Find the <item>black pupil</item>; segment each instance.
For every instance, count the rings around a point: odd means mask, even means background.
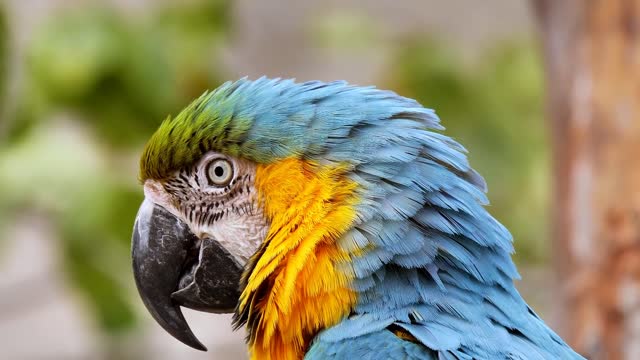
[[[222,177],[224,173],[224,171],[223,167],[219,166],[216,166],[214,169],[214,174],[218,177]]]

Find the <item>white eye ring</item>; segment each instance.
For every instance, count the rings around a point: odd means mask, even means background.
[[[206,172],[207,178],[210,185],[219,187],[223,187],[229,184],[232,179],[234,174],[233,167],[232,163],[226,159],[222,159],[218,158],[213,160],[208,164]]]

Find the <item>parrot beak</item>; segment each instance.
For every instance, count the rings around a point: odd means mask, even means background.
[[[144,304],[155,320],[168,332],[178,340],[198,350],[206,351],[206,347],[197,339],[189,327],[181,311],[180,305],[197,310],[218,313],[232,312],[238,301],[240,294],[240,278],[243,270],[231,254],[216,241],[210,238],[200,239],[190,231],[189,226],[165,209],[146,199],[140,207],[135,223],[132,240],[133,273],[138,290]]]

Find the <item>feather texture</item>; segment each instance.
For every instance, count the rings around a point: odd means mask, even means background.
[[[170,172],[190,165],[207,151],[214,150],[251,160],[261,165],[266,179],[289,161],[312,170],[279,175],[291,176],[299,182],[285,181],[286,186],[270,185],[264,199],[275,232],[254,259],[245,277],[247,284],[237,319],[239,324],[248,324],[254,340],[277,331],[291,337],[298,348],[309,348],[306,358],[537,359],[582,359],[529,308],[512,283],[519,276],[511,259],[513,248],[510,233],[486,211],[486,183],[469,165],[463,146],[437,131],[443,130],[434,111],[420,106],[416,101],[370,87],[354,87],[343,82],[323,83],[261,78],[255,81],[240,80],[203,95],[175,118],[166,120],[147,145],[141,161],[141,179],[166,177]],[[305,305],[323,314],[322,297],[316,297],[329,282],[312,274],[308,267],[326,260],[327,276],[341,276],[348,290],[343,300],[332,299],[336,316],[306,322],[300,314],[283,311]],[[322,196],[338,190],[331,183],[350,184],[348,205],[353,211],[347,221],[322,221],[328,208],[347,204]],[[303,226],[296,236],[292,226]],[[289,344],[285,341],[272,346],[280,348]]]

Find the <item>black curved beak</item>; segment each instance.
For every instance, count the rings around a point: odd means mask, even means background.
[[[198,350],[206,351],[206,347],[197,339],[189,327],[179,307],[183,306],[198,310],[217,313],[233,312],[240,295],[240,279],[243,269],[228,251],[212,238],[200,239],[194,235],[186,224],[168,211],[146,199],[140,207],[135,223],[132,240],[133,273],[138,290],[143,302],[155,320],[168,332],[178,340]]]

